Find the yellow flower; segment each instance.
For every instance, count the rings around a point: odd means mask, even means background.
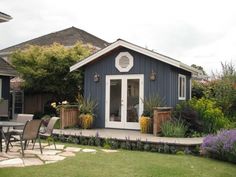
[[[61,103],[63,104],[68,104],[68,100],[67,102],[66,100]]]
[[[56,102],[52,102],[54,103],[51,103],[51,106],[54,108],[56,108]]]

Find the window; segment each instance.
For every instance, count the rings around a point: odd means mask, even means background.
[[[179,74],[178,81],[178,94],[179,100],[186,100],[186,76]]]
[[[133,66],[133,57],[130,53],[126,52],[120,52],[117,56],[115,60],[115,65],[117,69],[121,72],[128,72]]]
[[[0,100],[2,97],[2,79],[0,79]]]

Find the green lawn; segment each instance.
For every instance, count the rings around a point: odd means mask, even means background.
[[[98,152],[95,154],[79,152],[75,157],[71,157],[57,163],[40,166],[36,166],[21,168],[4,168],[0,169],[0,177],[75,177],[178,177],[233,177],[236,173],[236,165],[209,159],[187,155],[170,155],[155,153],[132,151],[118,150],[121,152],[115,153],[109,153],[101,152],[98,148]],[[86,148],[95,148],[87,146]]]

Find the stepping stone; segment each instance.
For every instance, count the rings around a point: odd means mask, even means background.
[[[23,164],[23,160],[19,158],[13,158],[15,159],[11,159],[5,160],[0,162],[0,167],[23,167],[24,165]]]
[[[6,160],[8,158],[4,157],[1,157],[0,155],[0,161]]]
[[[100,149],[104,152],[110,153],[119,152],[118,150],[105,149]]]
[[[22,155],[18,152],[6,152],[8,153],[2,152],[0,155],[0,156],[8,158],[15,158],[22,157]]]
[[[42,154],[44,155],[55,155],[61,152],[62,151],[56,150],[47,150],[43,149],[42,151],[43,153]],[[41,153],[39,149],[35,150],[27,150],[23,151],[26,153],[24,154],[30,154],[41,155],[41,154]]]
[[[45,161],[45,164],[49,164],[59,162],[57,161]]]
[[[66,158],[58,155],[38,155],[39,158],[44,161],[58,161],[63,160]]]
[[[41,147],[43,148],[49,146],[47,143],[41,143]],[[31,142],[27,147],[28,149],[32,149],[33,148],[33,144]],[[39,149],[40,148],[39,143],[35,143],[35,144],[34,148],[37,149]]]
[[[81,148],[71,147],[67,147],[66,146],[65,151],[74,152],[78,152],[82,149]]]
[[[66,157],[71,157],[76,155],[74,153],[69,151],[64,151],[66,152],[59,153],[58,155]]]
[[[84,149],[81,151],[86,152],[96,152],[96,150],[94,149]]]
[[[63,150],[65,146],[66,145],[56,144],[56,150]],[[51,149],[55,150],[55,146],[53,145],[49,145],[51,146],[47,146],[43,149]]]
[[[16,146],[12,146],[14,147],[10,147],[9,150],[11,152],[17,152],[21,151],[21,148]]]
[[[42,161],[38,158],[24,158],[23,161],[24,166],[28,166],[39,165],[43,165],[44,164],[43,161]]]

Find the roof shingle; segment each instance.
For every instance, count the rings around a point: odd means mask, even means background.
[[[16,70],[7,62],[2,58],[0,58],[0,75],[7,76],[16,76],[17,74]]]
[[[59,43],[62,45],[67,46],[71,46],[75,45],[75,43],[79,41],[85,44],[90,44],[97,48],[101,49],[107,46],[109,43],[85,31],[74,27],[71,27],[60,31],[51,33],[34,39],[15,45],[4,49],[0,50],[0,54],[9,53],[15,51],[19,49],[23,49],[28,45],[34,45],[45,46],[50,45],[54,43]]]

